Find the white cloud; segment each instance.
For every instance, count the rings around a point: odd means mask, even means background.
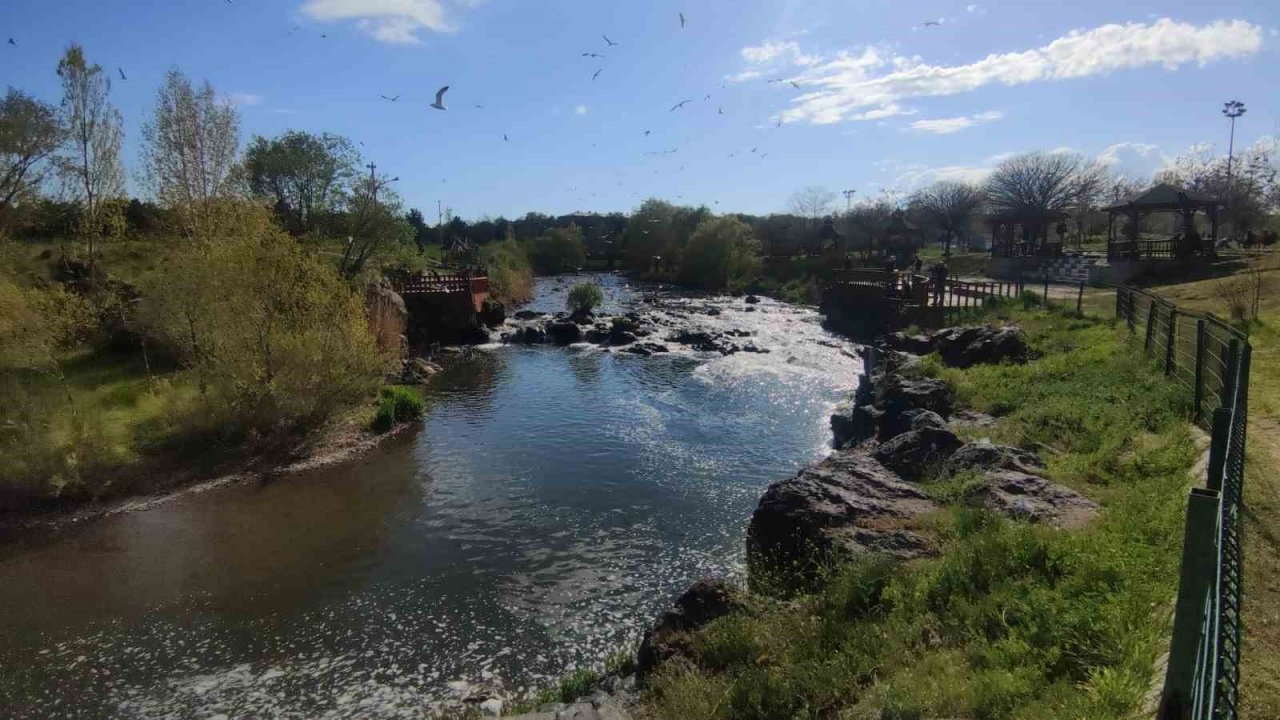
[[[768,64],[780,59],[799,66],[807,66],[816,64],[821,61],[821,56],[802,53],[799,44],[792,41],[767,41],[760,45],[744,47],[740,51],[741,56],[749,63],[757,65]]]
[[[574,107],[574,113],[578,115],[584,115],[588,114],[588,107],[584,104],[579,104]]]
[[[414,44],[420,42],[419,32],[424,31],[445,32],[453,29],[445,17],[445,9],[441,0],[307,0],[301,11],[313,19],[326,22],[354,20],[360,30],[382,42],[393,44]]]
[[[965,7],[966,12],[971,14],[975,14],[979,12],[981,8],[976,4],[970,4]]]
[[[910,128],[936,134],[950,134],[977,125],[995,121],[1003,118],[1003,113],[998,111],[990,111],[968,116],[940,119],[923,119],[911,123]]]
[[[904,56],[872,47],[811,61],[814,56],[805,55],[795,43],[767,43],[741,51],[751,65],[804,58],[808,67],[795,78],[812,91],[791,100],[794,105],[781,115],[786,122],[805,120],[821,124],[855,119],[869,110],[886,107],[910,98],[957,95],[991,85],[1010,86],[1104,75],[1115,71],[1155,65],[1170,69],[1191,63],[1202,65],[1218,60],[1243,57],[1257,53],[1262,45],[1263,29],[1244,20],[1221,20],[1198,26],[1165,18],[1151,23],[1111,24],[1068,33],[1040,47],[1018,52],[994,54],[965,65],[929,65],[919,56]]]
[[[239,107],[245,107],[258,105],[265,99],[260,95],[252,93],[240,92],[233,92],[226,96],[226,101],[232,105]]]

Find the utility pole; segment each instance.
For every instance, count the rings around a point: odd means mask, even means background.
[[[370,193],[372,202],[376,203],[377,183],[375,172],[377,166],[372,162],[366,166],[370,169]]]
[[[442,248],[444,244],[443,227],[443,214],[442,203],[438,198],[437,202],[438,218],[437,227],[439,242]]]
[[[847,215],[851,210],[852,199],[856,193],[856,190],[852,189],[847,189],[841,192],[846,200],[846,211]]]
[[[1243,103],[1237,100],[1225,102],[1222,112],[1230,121],[1230,133],[1228,162],[1226,182],[1226,206],[1230,208],[1232,189],[1233,151],[1234,143],[1234,130],[1236,119],[1246,113],[1246,109]],[[1234,226],[1232,230],[1234,235]]]

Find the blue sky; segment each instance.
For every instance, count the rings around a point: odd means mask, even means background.
[[[683,2],[475,0],[0,0],[0,43],[0,82],[57,102],[56,62],[69,41],[82,43],[90,60],[129,77],[115,75],[112,96],[126,119],[125,162],[136,171],[140,133],[164,72],[175,65],[197,80],[206,78],[241,110],[243,138],[293,129],[336,132],[362,142],[365,157],[393,176],[403,198],[433,218],[438,199],[464,217],[633,209],[649,195],[726,211],[782,211],[791,192],[812,184],[874,196],[886,188],[907,191],[936,177],[976,178],[1008,152],[1065,147],[1104,158],[1128,174],[1145,174],[1192,145],[1208,142],[1225,154],[1228,126],[1220,114],[1222,100],[1241,98],[1250,110],[1238,126],[1237,148],[1280,131],[1280,2],[977,2],[689,0]],[[450,84],[445,113],[427,107],[437,87]]]

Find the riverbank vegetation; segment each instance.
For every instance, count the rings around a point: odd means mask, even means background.
[[[1136,351],[1126,333],[1109,321],[1001,305],[986,319],[1019,322],[1041,357],[1025,365],[978,366],[958,371],[928,358],[916,372],[942,377],[970,409],[999,415],[998,426],[971,432],[1004,443],[1036,449],[1047,457],[1049,477],[1087,495],[1102,506],[1100,516],[1080,530],[1063,530],[1007,519],[955,503],[920,524],[940,548],[939,556],[897,564],[868,558],[831,568],[817,588],[781,587],[772,596],[753,596],[744,608],[687,637],[690,654],[665,663],[652,678],[643,699],[648,714],[664,718],[864,717],[1120,718],[1138,715],[1156,674],[1155,661],[1168,634],[1170,605],[1176,589],[1188,471],[1198,453],[1186,421],[1189,401]],[[954,479],[925,480],[932,494],[943,502],[963,496]]]

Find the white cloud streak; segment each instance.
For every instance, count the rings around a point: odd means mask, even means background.
[[[574,113],[578,115],[588,115],[588,109],[585,104],[579,104],[574,107]]]
[[[1257,53],[1263,44],[1263,28],[1242,20],[1220,20],[1198,26],[1165,18],[1149,23],[1109,24],[1090,29],[1072,31],[1040,47],[1022,51],[993,54],[972,63],[960,65],[930,65],[918,56],[903,56],[881,48],[869,47],[818,59],[804,53],[795,42],[771,42],[741,50],[749,70],[759,71],[764,66],[786,63],[797,69],[794,79],[812,91],[793,99],[793,106],[782,113],[783,122],[805,121],[822,124],[860,119],[871,110],[886,108],[913,98],[957,95],[992,85],[1014,86],[1103,75],[1122,70],[1153,66],[1171,70],[1187,64],[1203,65],[1218,60],[1241,58]]]
[[[440,0],[307,0],[302,9],[302,13],[315,20],[325,22],[354,21],[361,31],[384,43],[393,44],[418,44],[421,40],[420,33],[424,31],[445,32],[454,29],[447,20],[444,5]]]
[[[226,101],[232,105],[239,107],[246,107],[258,105],[264,100],[263,96],[254,93],[238,92],[234,92],[226,95]]]
[[[910,124],[911,129],[937,134],[951,134],[978,125],[995,121],[1003,118],[1003,113],[998,111],[989,111],[969,116],[939,119],[924,119],[915,121]]]

